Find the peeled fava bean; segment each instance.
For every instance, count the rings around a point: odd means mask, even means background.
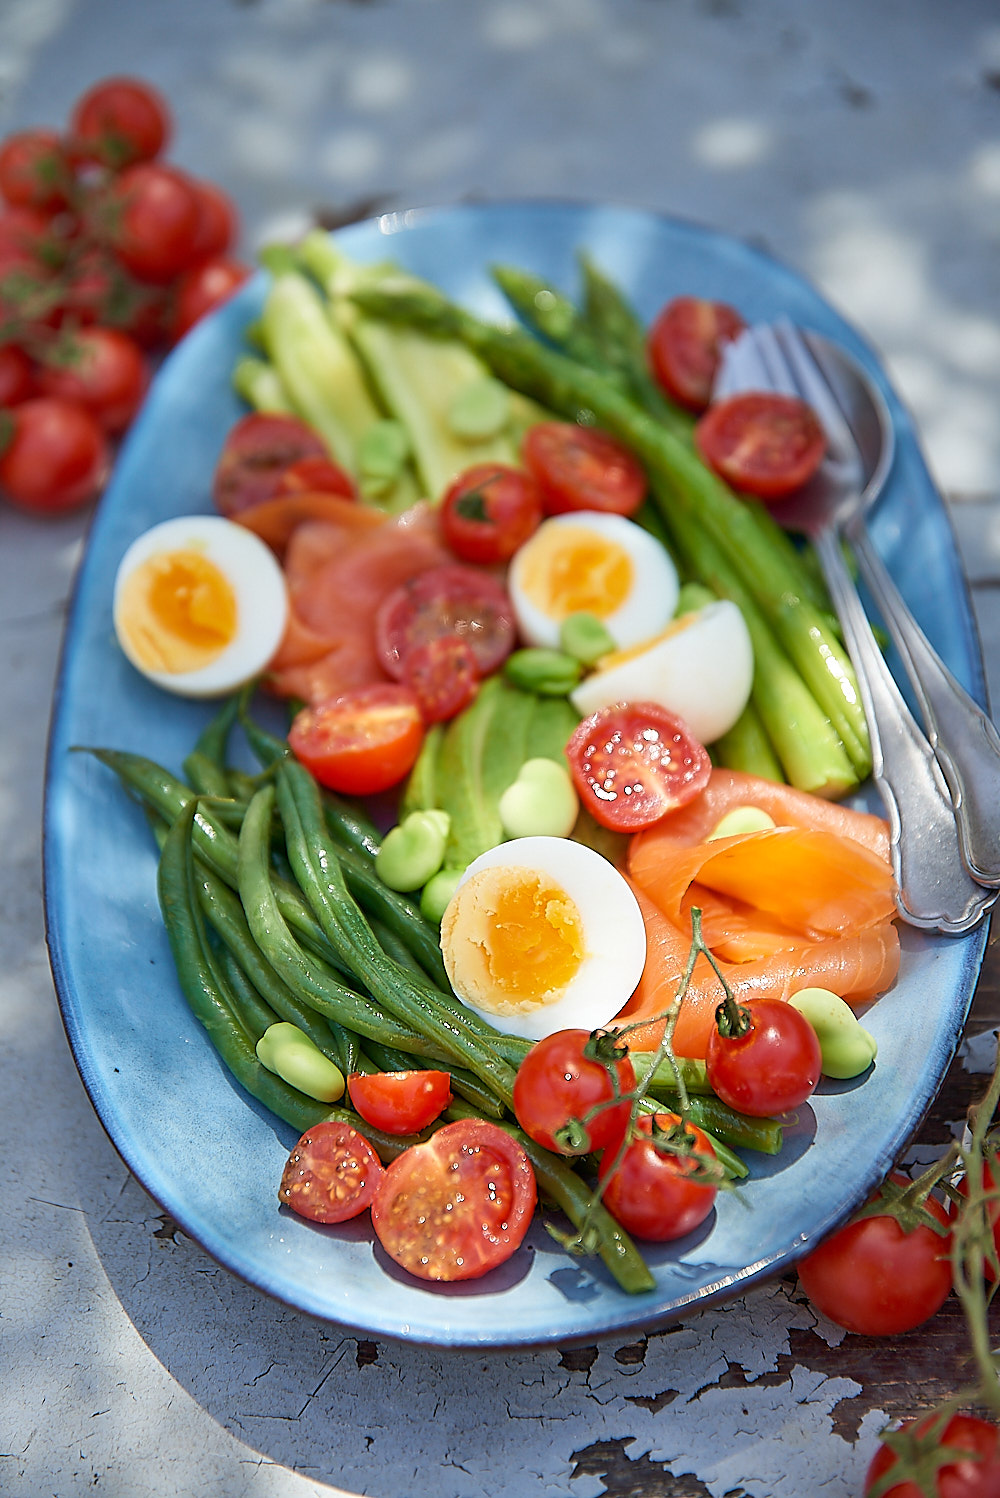
[[[860,1023],[850,1006],[841,998],[829,990],[816,987],[802,990],[787,1001],[802,1013],[816,1032],[820,1045],[823,1074],[834,1079],[850,1079],[866,1071],[876,1057],[877,1044],[874,1038]]]
[[[308,1036],[296,1026],[288,1022],[279,1022],[269,1027],[257,1042],[256,1054],[263,1066],[306,1095],[322,1102],[336,1102],[345,1092],[345,1079],[339,1068],[323,1054]]]
[[[399,892],[415,891],[425,885],[441,868],[450,826],[449,814],[439,809],[413,811],[386,834],[375,860],[376,873],[385,885]]]
[[[501,824],[508,837],[515,838],[534,836],[568,837],[575,824],[579,808],[578,797],[568,772],[553,760],[535,757],[525,762],[517,778],[501,796],[498,808]]]

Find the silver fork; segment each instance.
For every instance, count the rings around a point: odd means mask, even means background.
[[[855,670],[872,743],[873,774],[887,812],[898,908],[904,919],[915,926],[958,934],[976,926],[996,897],[996,890],[985,890],[971,877],[961,853],[954,803],[932,745],[914,720],[876,642],[842,553],[840,536],[847,519],[862,507],[871,476],[880,484],[888,470],[892,452],[866,472],[857,442],[809,347],[824,347],[812,334],[808,345],[790,323],[750,328],[726,349],[714,396],[755,389],[802,395],[816,410],[828,438],[828,454],[817,476],[799,495],[783,502],[779,518],[791,529],[803,532],[814,543]],[[823,401],[817,402],[817,381],[827,389]]]

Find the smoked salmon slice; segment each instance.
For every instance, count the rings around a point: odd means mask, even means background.
[[[286,633],[268,673],[268,684],[277,694],[315,703],[346,691],[386,680],[375,649],[374,619],[382,600],[410,577],[455,560],[439,538],[437,519],[426,505],[417,505],[398,518],[389,518],[355,503],[330,496],[298,495],[261,505],[239,517],[282,554],[291,610]]]
[[[783,999],[808,986],[823,986],[858,1004],[888,989],[898,972],[899,950],[893,880],[888,861],[888,828],[879,818],[736,772],[715,769],[703,794],[632,840],[627,867],[647,928],[647,958],[642,980],[617,1022],[645,1022],[629,1041],[637,1049],[654,1049],[662,1036],[665,1012],[678,988],[688,961],[693,905],[703,910],[703,937],[738,1002],[764,996]],[[723,988],[709,960],[699,956],[678,1020],[673,1043],[678,1054],[703,1057]],[[761,807],[779,824],[774,829],[706,841],[725,813],[743,805]]]

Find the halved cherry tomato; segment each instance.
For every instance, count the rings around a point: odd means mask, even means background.
[[[869,1495],[877,1482],[895,1467],[900,1469],[899,1478],[890,1488],[881,1490],[886,1498],[925,1498],[929,1490],[925,1484],[932,1470],[927,1457],[933,1460],[933,1492],[940,1498],[995,1498],[1000,1491],[1000,1428],[993,1422],[961,1413],[950,1416],[937,1436],[932,1433],[933,1417],[906,1423],[900,1429],[915,1437],[925,1436],[928,1445],[916,1462],[922,1483],[907,1474],[907,1463],[884,1444],[880,1444],[866,1474],[864,1493]],[[954,1453],[950,1460],[936,1461],[943,1447]]]
[[[377,1154],[369,1142],[346,1122],[325,1119],[302,1135],[292,1150],[284,1169],[278,1193],[280,1201],[302,1216],[321,1223],[338,1223],[357,1216],[371,1205],[385,1172]]]
[[[653,825],[669,812],[690,802],[705,788],[712,770],[706,749],[690,734],[683,721],[654,703],[640,702],[604,707],[579,724],[567,743],[566,752],[574,782],[585,807],[604,828],[630,833]]]
[[[355,1109],[367,1123],[390,1134],[403,1135],[419,1132],[437,1118],[452,1099],[450,1074],[446,1072],[415,1070],[367,1075],[353,1074],[348,1079],[349,1096]]]
[[[742,1006],[750,1016],[749,1028],[742,1034],[723,1035],[716,1024],[710,1033],[706,1053],[706,1064],[709,1083],[720,1098],[734,1109],[755,1116],[765,1117],[786,1112],[799,1106],[813,1093],[821,1074],[821,1052],[815,1030],[799,1011],[781,999],[757,998]]]
[[[65,205],[71,182],[70,166],[61,141],[54,131],[43,129],[30,129],[8,136],[0,147],[0,192],[9,204],[46,211],[54,211]]]
[[[710,1168],[715,1155],[708,1137],[691,1122],[683,1123],[677,1113],[656,1114],[656,1123],[671,1139],[680,1141],[682,1152],[676,1153],[656,1146],[651,1115],[640,1115],[636,1121],[637,1136],[629,1141],[620,1162],[616,1164],[618,1150],[613,1145],[604,1152],[599,1168],[599,1179],[605,1183],[602,1199],[608,1210],[631,1235],[654,1241],[670,1241],[684,1236],[702,1223],[712,1209],[718,1189],[710,1180],[690,1178],[700,1169]]]
[[[746,326],[740,314],[728,304],[689,296],[680,296],[667,303],[649,328],[648,353],[653,373],[669,396],[692,411],[703,411],[708,404],[723,345],[737,337]]]
[[[302,459],[316,457],[326,459],[328,455],[324,443],[312,429],[295,417],[266,413],[252,413],[238,420],[227,435],[213,478],[213,497],[220,514],[230,518],[272,497],[279,491],[284,473]]]
[[[291,493],[314,492],[331,493],[352,500],[357,497],[356,489],[349,475],[329,458],[325,456],[313,455],[296,460],[280,473],[276,493]]]
[[[468,642],[475,656],[481,677],[495,671],[514,647],[516,626],[512,605],[502,586],[488,574],[460,564],[448,564],[422,572],[395,590],[380,605],[375,622],[376,646],[382,668],[391,676],[401,679],[407,654],[417,646],[439,636],[456,636]]]
[[[455,635],[444,635],[427,640],[408,651],[403,662],[403,682],[415,692],[425,723],[448,721],[469,705],[477,693],[480,676],[475,653],[467,640]]]
[[[140,161],[123,172],[111,183],[104,206],[105,231],[116,254],[138,280],[157,284],[167,283],[191,265],[199,224],[198,196],[185,174],[163,163]]]
[[[0,492],[18,507],[37,513],[54,513],[74,508],[95,498],[106,478],[110,458],[104,434],[92,415],[75,403],[38,395],[18,405],[3,415],[3,425],[10,423],[9,440],[0,453]]]
[[[605,432],[573,423],[543,422],[529,428],[521,448],[524,463],[540,488],[545,514],[552,515],[575,511],[603,511],[630,516],[640,507],[646,492],[647,484],[644,470],[633,454]]]
[[[537,1197],[534,1173],[525,1151],[503,1129],[487,1121],[475,1119],[457,1121],[441,1128],[425,1143],[406,1149],[389,1167],[372,1206],[372,1221],[380,1243],[393,1260],[415,1276],[432,1281],[453,1281],[477,1278],[507,1260],[520,1245],[530,1223]]]
[[[398,784],[413,767],[423,740],[423,723],[416,695],[406,687],[392,683],[357,688],[329,700],[302,709],[294,719],[287,738],[293,752],[323,786],[348,794],[372,794]]]
[[[547,1149],[563,1154],[581,1154],[602,1150],[620,1139],[629,1120],[630,1101],[617,1103],[614,1099],[635,1089],[634,1067],[627,1055],[609,1058],[609,1064],[585,1054],[592,1035],[582,1028],[554,1032],[533,1045],[518,1068],[513,1091],[514,1112],[524,1131]],[[587,1136],[576,1150],[555,1136],[574,1118],[582,1123]],[[603,1040],[610,1047],[614,1044],[613,1036],[595,1037],[595,1047]],[[591,1119],[585,1117],[593,1108],[601,1108]]]
[[[69,130],[72,151],[76,160],[97,162],[114,170],[157,156],[170,137],[171,117],[163,96],[142,80],[126,77],[103,79],[85,92],[72,109]]]
[[[534,533],[542,519],[542,499],[535,481],[524,470],[497,463],[483,463],[471,467],[458,476],[445,492],[440,509],[442,532],[447,545],[461,561],[486,565],[498,564],[509,560],[517,549]]]
[[[63,337],[39,369],[38,385],[45,394],[75,401],[93,414],[104,430],[113,435],[122,432],[129,424],[141,404],[148,382],[149,374],[145,355],[136,342],[123,332],[105,327],[94,326],[81,328]]]
[[[952,1281],[948,1236],[936,1233],[932,1227],[921,1223],[907,1233],[894,1215],[886,1213],[847,1222],[797,1265],[801,1288],[816,1308],[846,1330],[868,1336],[891,1336],[917,1327],[937,1312],[950,1292]],[[945,1227],[950,1221],[945,1207],[931,1196],[924,1203],[932,1218]],[[892,1179],[905,1185],[905,1177],[895,1175]]]
[[[705,461],[735,488],[774,502],[786,497],[807,482],[821,464],[827,446],[824,431],[811,407],[797,397],[771,392],[744,392],[712,404],[695,427],[695,442]]]
[[[249,277],[251,273],[248,267],[230,258],[219,256],[205,260],[180,276],[176,287],[172,337],[177,341],[203,317],[229,299]]]

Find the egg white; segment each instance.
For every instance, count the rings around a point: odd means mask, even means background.
[[[559,997],[512,1014],[497,1014],[477,1004],[457,988],[458,997],[496,1029],[535,1041],[564,1028],[594,1029],[606,1024],[623,1008],[641,978],[646,956],[646,935],[641,911],[628,883],[609,861],[587,846],[562,838],[535,836],[505,842],[477,857],[465,870],[455,894],[476,874],[487,868],[520,868],[546,875],[576,904],[582,924],[585,954],[578,969]],[[443,936],[442,947],[449,978],[453,975],[454,957]],[[442,925],[443,934],[449,926],[447,910]]]
[[[712,743],[733,726],[749,700],[753,676],[753,649],[747,625],[738,606],[730,600],[719,600],[678,621],[678,628],[625,660],[594,672],[569,694],[574,707],[586,718],[601,708],[620,702],[652,701],[683,720],[691,732],[703,744]]]
[[[632,562],[633,578],[629,593],[620,607],[602,620],[618,648],[626,648],[660,631],[673,615],[679,592],[679,580],[672,560],[657,539],[624,516],[603,512],[577,511],[556,516],[544,521],[534,535],[513,557],[508,576],[508,588],[522,638],[531,645],[556,649],[559,644],[561,619],[551,617],[526,595],[522,580],[537,538],[546,538],[559,527],[590,531],[624,548]]]
[[[280,565],[265,543],[250,530],[220,516],[193,515],[165,521],[141,535],[129,546],[118,568],[114,585],[113,616],[119,644],[132,665],[155,684],[177,694],[194,697],[210,697],[234,690],[264,670],[279,646],[287,623],[288,603],[285,581]],[[127,581],[137,568],[158,555],[183,550],[195,550],[224,574],[236,598],[237,628],[234,637],[214,659],[195,671],[173,672],[152,669],[141,661],[131,648],[124,618],[123,598]]]

